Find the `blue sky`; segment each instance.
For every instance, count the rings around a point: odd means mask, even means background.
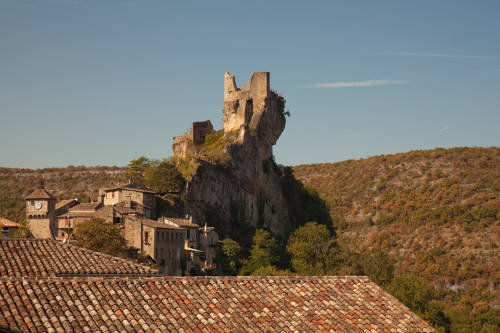
[[[216,128],[222,128],[223,76],[226,71],[235,74],[238,86],[248,81],[254,71],[271,71],[271,87],[285,96],[290,114],[286,128],[274,149],[277,162],[288,165],[338,161],[375,155],[439,147],[500,145],[500,1],[198,1],[122,0],[0,0],[0,166],[34,168],[74,165],[124,165],[141,154],[156,159],[171,156],[172,137],[184,133],[193,121],[210,119]]]

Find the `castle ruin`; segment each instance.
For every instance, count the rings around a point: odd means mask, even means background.
[[[286,123],[284,110],[285,102],[284,98],[270,88],[270,72],[257,72],[253,74],[250,81],[238,88],[235,81],[235,76],[225,72],[224,79],[223,134],[224,144],[217,148],[230,156],[228,164],[222,169],[211,161],[204,159],[203,154],[199,154],[206,136],[213,132],[212,124],[208,121],[193,123],[192,129],[183,135],[174,138],[172,147],[175,157],[184,158],[190,155],[202,162],[196,169],[192,177],[187,183],[184,192],[186,200],[186,212],[201,220],[207,220],[207,212],[214,213],[230,228],[230,221],[235,219],[231,214],[231,207],[240,206],[239,215],[247,222],[258,227],[268,227],[276,234],[281,234],[288,217],[287,205],[281,191],[279,173],[275,167],[268,167],[274,163],[272,149],[283,131]]]

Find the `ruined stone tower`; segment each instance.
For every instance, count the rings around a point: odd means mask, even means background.
[[[173,148],[174,156],[182,158],[195,156],[198,160],[196,170],[186,185],[184,196],[186,200],[186,212],[194,217],[193,221],[204,221],[215,215],[224,222],[226,230],[231,228],[231,221],[235,221],[234,210],[238,207],[238,218],[256,227],[267,227],[276,234],[282,234],[288,217],[287,206],[281,191],[279,173],[273,159],[272,148],[285,128],[286,121],[284,114],[285,99],[270,88],[270,74],[266,72],[253,73],[251,80],[240,88],[236,86],[235,77],[226,71],[224,77],[223,136],[221,150],[230,157],[228,164],[222,167],[203,157],[202,140],[195,141],[197,130],[204,137],[213,131],[211,124],[198,129],[193,125],[193,129],[182,136],[174,138]]]
[[[275,144],[285,127],[284,106],[284,99],[275,92],[270,90],[270,72],[258,72],[253,74],[251,80],[238,89],[236,85],[234,75],[226,72],[224,78],[224,132],[239,131],[239,142],[244,144],[245,136],[249,130],[251,134],[257,134],[258,138],[261,143],[260,148],[265,148],[264,155],[270,156],[272,153],[271,147]]]

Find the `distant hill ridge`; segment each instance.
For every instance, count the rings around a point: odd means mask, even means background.
[[[80,166],[69,166],[65,168],[50,168],[36,169],[14,168],[0,168],[0,216],[5,217],[14,221],[20,221],[25,218],[24,207],[25,209],[24,197],[35,189],[42,178],[45,180],[45,188],[56,197],[65,199],[74,198],[78,198],[85,202],[96,196],[99,188],[112,186],[126,181],[124,174],[127,168],[114,166],[110,167],[106,166],[96,166],[92,167]]]
[[[446,149],[440,148],[387,155],[376,156],[363,159],[331,163],[298,165],[293,168],[295,176],[307,185],[315,188],[323,199],[329,204],[332,215],[340,214],[351,218],[386,213],[398,215],[405,211],[412,211],[424,208],[432,208],[437,206],[458,204],[483,205],[489,203],[498,203],[500,192],[500,147],[480,148],[459,148]]]

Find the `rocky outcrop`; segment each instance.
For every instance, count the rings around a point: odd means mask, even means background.
[[[192,130],[181,137],[174,139],[174,156],[185,159],[190,156],[197,166],[184,190],[186,212],[194,217],[194,221],[202,223],[215,214],[229,229],[234,228],[234,221],[245,221],[256,227],[267,227],[275,234],[283,234],[288,217],[287,205],[281,190],[279,172],[273,159],[272,148],[285,128],[284,98],[270,89],[268,72],[253,73],[251,81],[237,89],[234,76],[226,72],[224,83],[224,134],[219,137],[220,144],[207,145],[190,139],[197,136],[194,124]],[[228,158],[224,166],[205,156],[213,156],[214,152],[207,153],[211,149],[219,150],[217,154],[226,154]],[[186,151],[178,147],[189,147]],[[178,144],[182,141],[184,146]]]

